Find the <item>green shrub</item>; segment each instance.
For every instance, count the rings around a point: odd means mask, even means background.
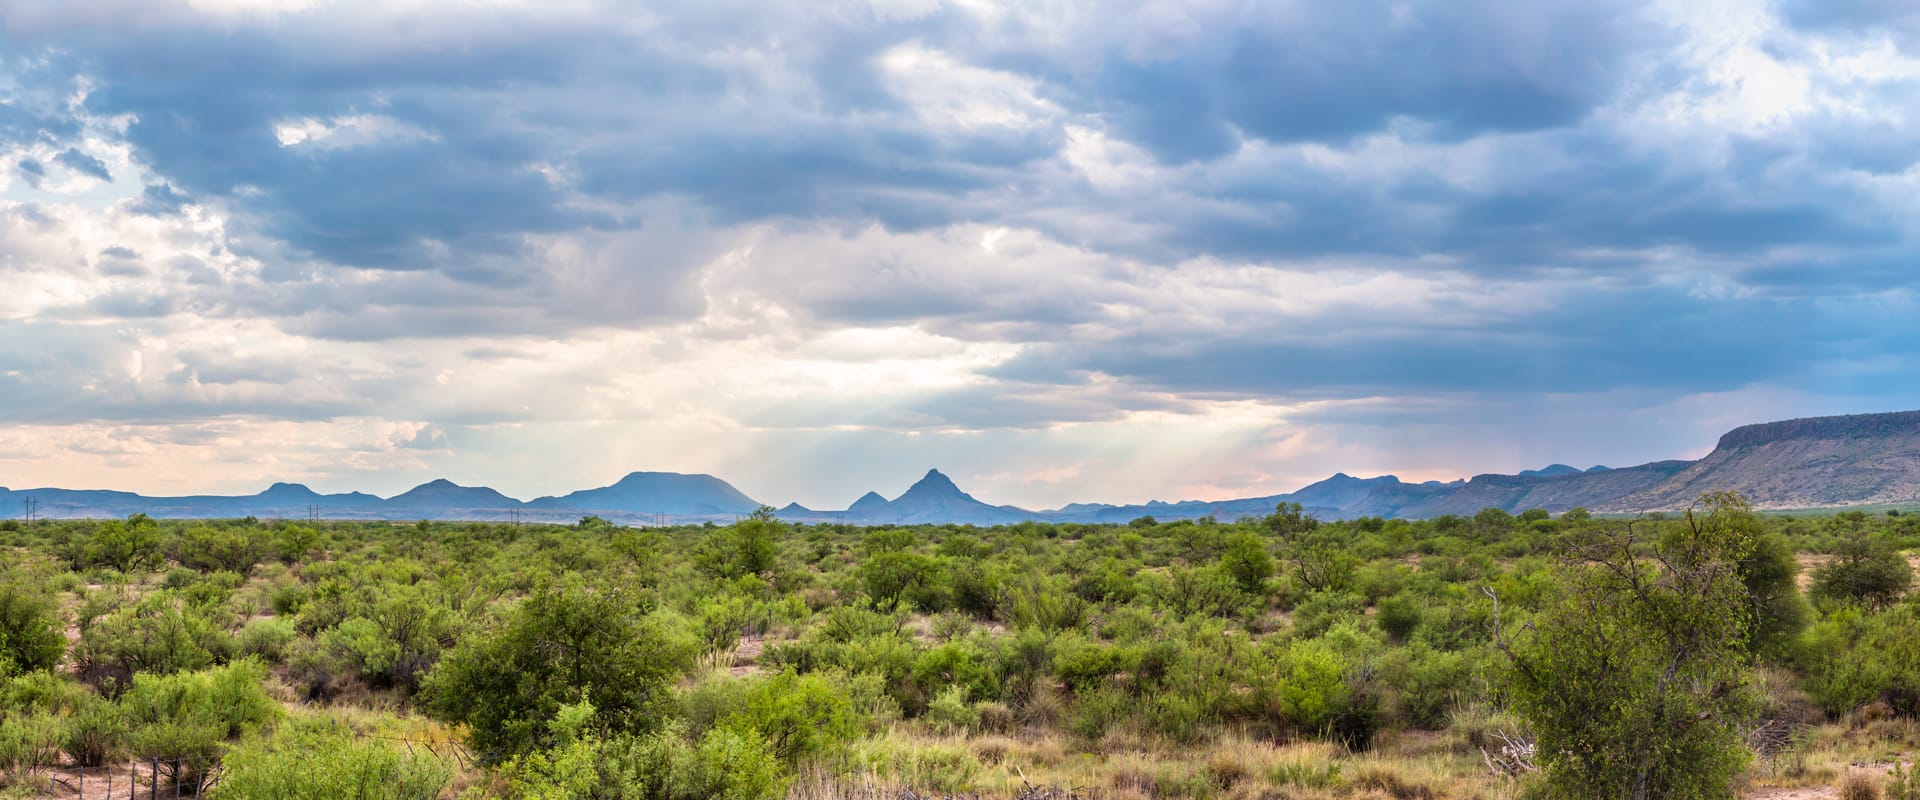
[[[1920,714],[1920,638],[1913,634],[1920,626],[1920,609],[1909,603],[1876,613],[1858,608],[1840,608],[1806,630],[1800,644],[1800,659],[1809,695],[1830,715],[1838,716],[1867,703],[1882,699],[1907,714]]]
[[[1381,665],[1381,682],[1391,689],[1396,714],[1402,722],[1417,728],[1436,730],[1446,726],[1458,699],[1480,696],[1479,686],[1474,685],[1473,666],[1463,653],[1436,650],[1421,642],[1388,654]]]
[[[272,734],[236,747],[222,758],[223,774],[208,796],[216,800],[434,800],[448,784],[453,773],[450,764],[419,751],[405,752],[383,740],[358,738],[345,728],[325,723],[284,724]]]
[[[934,730],[945,733],[964,732],[977,728],[980,722],[978,712],[967,702],[965,689],[957,685],[947,687],[939,692],[929,704],[924,718]]]
[[[118,759],[127,747],[129,728],[126,711],[120,706],[88,691],[65,718],[62,732],[63,748],[75,762],[83,766],[98,766]]]
[[[10,713],[0,717],[0,781],[5,781],[7,777],[56,765],[61,753],[62,727],[59,719],[49,712]]]
[[[246,575],[267,555],[268,545],[257,533],[257,529],[249,525],[217,527],[203,523],[189,526],[179,534],[169,551],[174,560],[186,567],[204,572],[226,571]]]
[[[85,676],[97,683],[122,688],[137,672],[159,675],[203,669],[223,660],[232,650],[231,636],[200,614],[184,607],[166,593],[153,593],[133,605],[114,611],[88,625],[82,633],[79,655]]]
[[[960,688],[965,699],[972,701],[992,700],[1001,698],[1001,685],[997,655],[973,640],[962,639],[943,643],[921,653],[913,665],[913,676],[922,693],[932,696],[954,687]]]
[[[175,779],[185,785],[196,785],[225,749],[226,743],[257,730],[280,715],[279,707],[266,693],[262,685],[267,671],[257,660],[245,659],[219,668],[198,672],[162,675],[138,674],[120,701],[128,724],[127,751],[137,758],[159,758],[178,765]]]
[[[1913,582],[1912,568],[1888,539],[1861,528],[1855,528],[1840,540],[1834,559],[1813,571],[1811,593],[1817,599],[1833,603],[1852,603],[1874,608],[1883,608],[1895,602]]]
[[[1347,701],[1348,692],[1343,677],[1347,664],[1327,643],[1316,640],[1297,641],[1276,650],[1264,671],[1266,679],[1257,689],[1267,715],[1282,730],[1313,734],[1324,732]]]
[[[640,739],[626,755],[622,781],[630,796],[661,800],[773,800],[785,794],[785,779],[778,760],[767,743],[742,732],[723,727],[709,730],[695,743],[689,743],[673,727]]]
[[[772,508],[761,508],[749,518],[711,532],[694,556],[695,563],[710,574],[718,577],[731,578],[746,575],[773,575],[778,565],[779,543],[791,533],[790,526],[774,517]]]
[[[1217,721],[1210,712],[1203,700],[1185,693],[1170,692],[1146,697],[1145,721],[1148,728],[1177,742],[1192,744],[1202,741],[1208,725]]]
[[[1809,611],[1796,583],[1799,567],[1791,546],[1782,535],[1773,533],[1755,537],[1753,551],[1739,562],[1739,571],[1750,597],[1750,649],[1763,657],[1782,662],[1790,656],[1794,640],[1808,624]]]
[[[257,656],[270,663],[278,663],[284,660],[293,641],[299,636],[292,623],[281,617],[267,617],[252,620],[235,635],[235,645],[239,654]]]
[[[51,670],[58,664],[66,649],[66,640],[62,631],[62,623],[52,599],[28,590],[28,576],[0,572],[0,680],[23,672]]]
[[[1423,619],[1422,609],[1424,604],[1423,600],[1409,594],[1402,593],[1386,597],[1377,603],[1376,623],[1395,640],[1404,642],[1410,638]]]
[[[1109,688],[1101,688],[1076,694],[1070,706],[1069,726],[1074,733],[1089,740],[1098,740],[1127,717],[1133,702],[1122,692]]]
[[[1022,583],[1008,587],[1001,605],[1008,622],[1017,628],[1030,628],[1051,632],[1078,630],[1084,627],[1090,608],[1086,601],[1062,587],[1038,576],[1032,576]]]
[[[755,735],[764,742],[775,757],[788,765],[838,752],[859,733],[863,725],[843,690],[824,676],[784,673],[753,683],[746,692],[744,705],[720,721],[720,726]]]

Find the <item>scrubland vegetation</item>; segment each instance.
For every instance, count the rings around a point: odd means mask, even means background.
[[[163,758],[162,779],[217,798],[625,798],[662,800],[915,797],[1310,798],[1726,797],[1816,786],[1832,797],[1920,797],[1908,767],[1920,735],[1920,606],[1904,551],[1920,546],[1920,518],[1896,512],[1785,518],[1755,515],[1733,496],[1712,496],[1689,513],[1610,521],[1576,512],[1319,523],[1292,507],[1239,523],[1137,521],[1121,526],[1025,524],[999,528],[789,526],[763,514],[731,525],[629,530],[589,517],[574,526],[124,520],[3,525],[0,541],[0,795],[67,795],[86,768]]]

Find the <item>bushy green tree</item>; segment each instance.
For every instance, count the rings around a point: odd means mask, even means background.
[[[1749,531],[1719,515],[1743,513],[1744,504],[1730,496],[1709,496],[1706,507],[1671,526],[1642,558],[1643,526],[1630,523],[1599,531],[1562,573],[1563,593],[1548,602],[1526,631],[1498,641],[1509,658],[1508,685],[1516,709],[1537,733],[1544,792],[1552,798],[1731,798],[1731,780],[1749,757],[1738,730],[1754,706],[1746,644],[1751,623],[1750,602],[1737,565],[1754,549]]]
[[[1814,570],[1811,591],[1815,598],[1831,602],[1860,604],[1872,608],[1884,608],[1898,599],[1913,584],[1912,568],[1887,539],[1856,523],[1843,534],[1832,560]]]
[[[1319,526],[1319,521],[1298,502],[1283,502],[1276,505],[1276,512],[1262,519],[1262,524],[1273,534],[1285,539],[1314,530]]]
[[[710,533],[695,557],[696,563],[707,572],[718,577],[733,578],[745,575],[771,576],[778,567],[779,544],[790,532],[789,526],[777,518],[773,508],[761,507],[748,518]]]
[[[125,572],[156,567],[161,564],[159,525],[145,514],[135,514],[123,521],[115,520],[107,522],[98,527],[84,545],[84,563],[89,566],[103,565]]]
[[[1264,591],[1266,581],[1274,575],[1275,570],[1273,560],[1260,538],[1251,534],[1244,533],[1233,536],[1229,541],[1221,559],[1221,567],[1236,581],[1243,591],[1252,594],[1258,594]]]
[[[690,662],[693,648],[690,637],[645,614],[636,599],[623,592],[588,588],[575,579],[539,590],[516,605],[496,628],[471,634],[445,655],[426,681],[426,710],[440,719],[468,724],[473,745],[489,760],[501,760],[547,743],[550,722],[562,708],[586,700],[597,710],[595,726],[614,733],[644,732],[657,726],[670,698],[671,684]]]
[[[1287,557],[1293,566],[1292,575],[1310,591],[1343,591],[1347,589],[1359,564],[1359,560],[1341,531],[1312,527],[1297,533],[1285,548]]]

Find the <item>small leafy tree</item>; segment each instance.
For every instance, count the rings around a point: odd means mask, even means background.
[[[84,546],[84,563],[89,566],[104,565],[125,572],[159,566],[162,560],[158,524],[145,514],[134,514],[124,521],[110,521],[100,526]]]
[[[1857,523],[1848,529],[1839,542],[1834,560],[1816,569],[1813,574],[1812,594],[1818,599],[1841,603],[1855,603],[1871,608],[1884,608],[1892,604],[1911,586],[1913,579],[1912,568],[1887,539],[1874,534]]]
[[[1260,539],[1252,534],[1240,534],[1231,538],[1221,559],[1221,566],[1239,585],[1243,590],[1251,594],[1261,593],[1267,580],[1273,576],[1275,571],[1273,560]]]
[[[1754,705],[1746,643],[1751,624],[1750,601],[1737,566],[1754,548],[1749,528],[1737,523],[1746,504],[1730,494],[1703,497],[1704,514],[1698,508],[1667,529],[1643,558],[1644,527],[1631,522],[1598,531],[1562,572],[1563,590],[1521,634],[1511,637],[1496,628],[1496,644],[1509,658],[1508,680],[1514,706],[1536,732],[1546,796],[1565,798],[1731,798],[1730,781],[1749,757],[1738,729]]]
[[[499,760],[547,744],[551,721],[562,708],[586,701],[596,709],[595,726],[615,733],[647,731],[657,727],[670,696],[671,684],[692,659],[692,641],[642,613],[639,603],[622,592],[589,589],[576,580],[539,590],[511,610],[498,628],[468,637],[442,659],[425,681],[426,710],[440,719],[468,724],[473,743],[488,760]]]
[[[1349,586],[1359,561],[1337,531],[1312,528],[1298,534],[1286,547],[1287,559],[1292,562],[1294,576],[1311,591],[1343,591]]]
[[[746,519],[713,532],[696,555],[696,563],[704,570],[717,577],[732,578],[747,575],[771,576],[778,566],[779,543],[789,532],[789,527],[775,516],[774,509],[763,506]]]
[[[1320,522],[1303,508],[1302,504],[1295,502],[1283,502],[1276,505],[1276,511],[1262,520],[1263,525],[1273,534],[1284,539],[1315,530]]]

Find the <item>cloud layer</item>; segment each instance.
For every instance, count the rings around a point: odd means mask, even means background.
[[[391,492],[439,474],[530,496],[608,482],[632,468],[717,472],[764,500],[835,506],[938,465],[985,498],[1034,505],[1283,491],[1337,469],[1438,478],[1559,461],[1624,463],[1700,453],[1724,427],[1765,418],[1908,407],[1919,389],[1920,19],[1897,2],[1446,2],[1069,4],[902,0],[816,4],[430,3],[81,0],[0,8],[0,395],[0,484],[100,485],[149,491],[241,490],[274,478]]]

